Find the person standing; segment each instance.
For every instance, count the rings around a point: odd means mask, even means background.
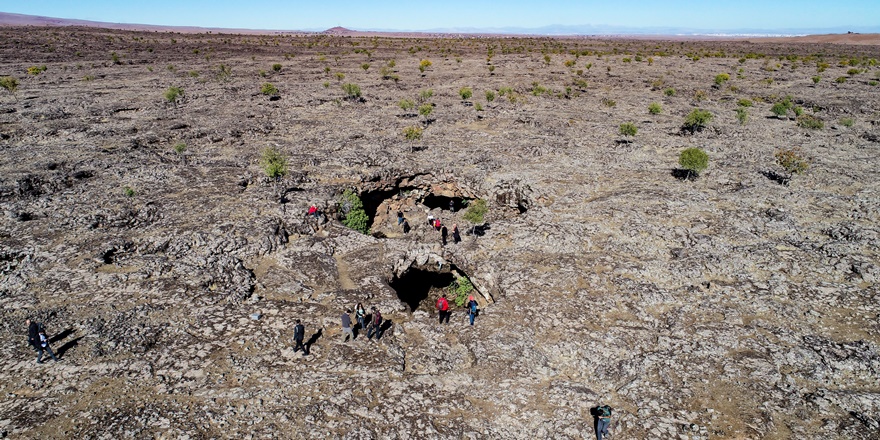
[[[43,352],[47,351],[51,357],[55,362],[59,362],[49,344],[49,340],[44,330],[40,329],[38,333],[39,343],[37,361],[38,364],[42,363]]]
[[[403,215],[402,211],[398,211],[397,214],[397,223],[399,227],[403,222],[404,220],[404,213]]]
[[[442,246],[446,246],[447,242],[448,232],[446,226],[442,226],[441,229],[441,242]]]
[[[407,220],[405,219],[404,218],[403,225],[403,230],[404,234],[408,234],[409,233],[411,229],[409,224]]]
[[[39,348],[39,333],[40,325],[36,322],[31,321],[30,319],[26,319],[26,323],[28,326],[28,343],[36,352]]]
[[[470,295],[468,299],[467,308],[468,318],[471,326],[473,327],[478,308],[478,305],[473,295]]]
[[[453,224],[452,233],[453,243],[457,243],[461,242],[461,238],[459,229],[457,225],[458,224]]]
[[[354,335],[351,326],[351,320],[349,315],[351,312],[351,310],[346,310],[341,316],[341,321],[343,342],[347,342],[349,335],[353,341],[354,339]]]
[[[596,408],[596,432],[597,440],[602,440],[604,436],[608,436],[608,429],[611,421],[612,413],[612,408],[607,405],[602,405]]]
[[[296,319],[296,324],[294,328],[294,339],[295,343],[294,352],[295,354],[299,349],[303,349],[303,355],[307,355],[307,350],[303,344],[304,334],[304,327],[300,320],[301,319]]]
[[[449,204],[449,210],[454,213],[455,211],[455,204],[454,199],[450,199]]]
[[[439,319],[439,323],[443,325],[444,319],[448,325],[449,317],[449,306],[447,298],[445,292],[437,301],[436,305],[436,309],[438,310]]]
[[[434,217],[432,213],[428,210],[426,210],[427,214],[427,222],[430,228],[434,226]]]
[[[366,311],[360,301],[355,308],[356,319],[358,324],[359,333],[366,330]]]
[[[380,339],[382,332],[381,326],[383,322],[382,316],[379,310],[375,307],[371,307],[372,317],[371,321],[370,328],[367,335],[368,339],[372,341],[372,338],[375,334],[377,342]]]

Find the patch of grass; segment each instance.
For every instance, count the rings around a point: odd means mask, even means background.
[[[841,76],[835,79],[835,83],[842,84],[846,82],[847,80],[847,78],[843,76]]]
[[[814,75],[811,79],[814,84],[818,84],[820,82],[821,78],[821,76],[817,75],[815,77]]]
[[[654,102],[650,104],[649,103],[648,110],[650,114],[655,115],[659,114],[662,112],[662,108],[660,104],[655,102]]]
[[[752,107],[753,103],[753,101],[749,99],[745,98],[741,99],[740,98],[737,102],[738,106],[743,107]]]
[[[844,117],[839,120],[839,122],[842,126],[847,127],[852,127],[854,124],[854,119],[849,117]]]
[[[612,108],[616,106],[616,101],[609,98],[602,98],[601,102],[605,107]]]
[[[355,100],[360,98],[362,94],[360,87],[356,84],[351,83],[347,83],[342,85],[342,89],[345,93],[347,99],[351,100]]]
[[[164,93],[164,97],[168,102],[176,104],[184,95],[184,90],[178,87],[172,86],[167,89]]]
[[[181,142],[174,144],[173,148],[176,153],[181,154],[186,151],[187,147],[186,143],[182,142]]]
[[[666,88],[664,91],[664,95],[670,97],[675,96],[676,92],[677,91],[673,88]]]
[[[804,128],[814,129],[816,130],[824,128],[824,121],[812,115],[807,114],[803,114],[797,118],[797,126]]]

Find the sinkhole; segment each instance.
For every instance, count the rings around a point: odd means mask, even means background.
[[[456,280],[456,276],[466,276],[460,273],[454,265],[445,265],[441,268],[431,265],[424,267],[412,267],[400,276],[393,279],[389,282],[389,286],[395,291],[399,299],[407,305],[410,312],[414,312],[420,308],[424,310],[432,310],[435,301],[444,293],[448,292],[448,287]],[[450,298],[450,302],[454,299]]]

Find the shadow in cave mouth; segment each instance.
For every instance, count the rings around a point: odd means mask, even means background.
[[[449,210],[451,206],[453,207],[456,212],[464,208],[467,199],[460,197],[450,197],[432,194],[428,194],[423,200],[424,205],[431,209],[439,208],[443,210]],[[452,205],[449,205],[451,201]]]
[[[397,294],[398,298],[408,306],[410,312],[414,312],[424,301],[430,297],[431,299],[427,301],[427,305],[433,304],[433,302],[455,279],[455,275],[447,269],[445,272],[440,272],[412,267],[400,277],[392,280],[389,285]]]

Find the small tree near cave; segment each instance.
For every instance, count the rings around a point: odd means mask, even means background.
[[[485,216],[488,211],[488,209],[486,201],[482,199],[477,199],[470,202],[466,211],[463,217],[468,222],[472,223],[472,233],[476,226],[482,224]]]
[[[411,126],[404,128],[403,133],[407,141],[410,142],[411,152],[414,152],[415,146],[416,141],[420,140],[422,136],[423,132],[423,128],[416,126]]]
[[[457,306],[462,307],[466,305],[468,296],[474,291],[474,286],[468,278],[464,277],[456,277],[455,281],[448,286],[449,293]]]
[[[368,234],[368,226],[369,218],[364,209],[362,201],[356,193],[350,189],[346,189],[340,196],[338,200],[340,211],[343,216],[342,223],[348,227],[364,234]]]

